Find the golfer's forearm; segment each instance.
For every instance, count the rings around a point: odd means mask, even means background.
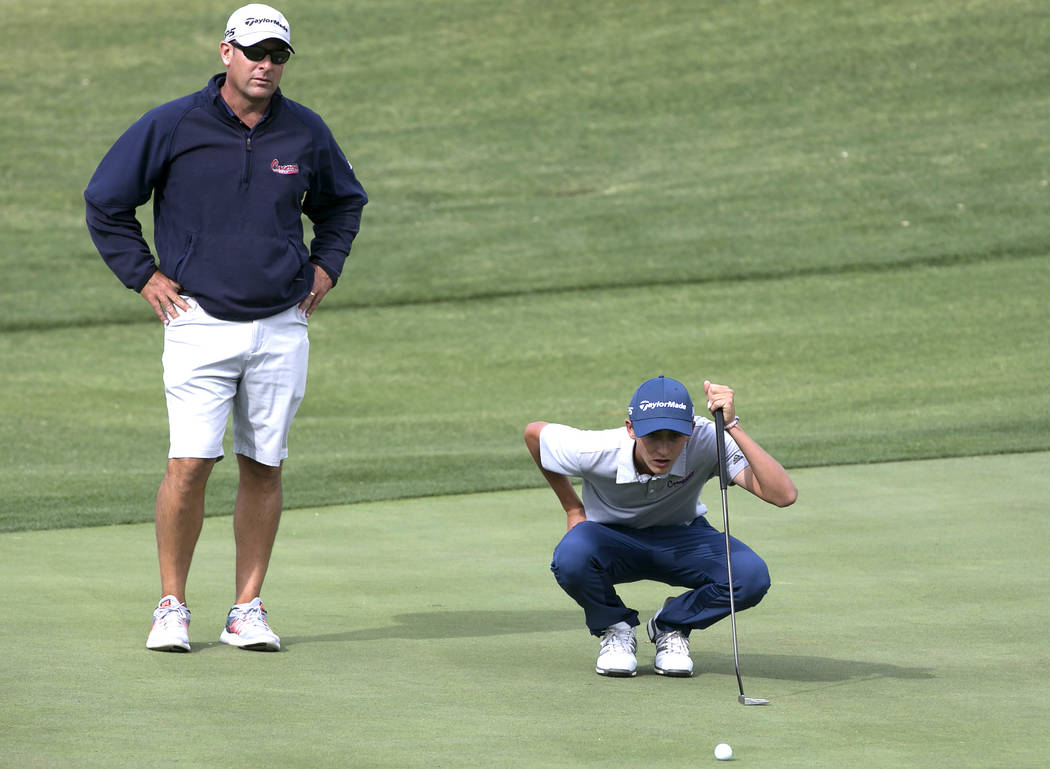
[[[526,427],[524,439],[531,456],[542,474],[556,495],[567,515],[571,517],[584,515],[584,509],[583,504],[576,492],[569,477],[562,474],[550,471],[543,467],[541,459],[540,442],[540,433],[547,423],[543,422],[533,422]]]
[[[545,470],[541,471],[557,497],[567,515],[584,515],[584,507],[582,501],[574,489],[570,477]]]
[[[770,455],[745,433],[738,425],[731,430],[730,434],[748,461],[752,480],[748,487],[750,491],[769,503],[783,507],[793,504],[797,497],[797,488],[781,464]]]

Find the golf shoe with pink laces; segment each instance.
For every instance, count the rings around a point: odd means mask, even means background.
[[[190,610],[173,595],[167,595],[160,600],[153,614],[153,624],[147,639],[146,646],[149,650],[176,652],[189,652],[191,648],[188,636],[188,629],[190,621]]]
[[[220,636],[220,642],[248,650],[259,651],[280,651],[280,640],[267,623],[267,612],[259,597],[255,597],[250,603],[234,605],[229,612],[225,627]]]

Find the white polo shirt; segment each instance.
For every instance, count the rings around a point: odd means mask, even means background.
[[[636,469],[633,456],[634,444],[625,427],[596,431],[588,431],[554,423],[544,426],[540,434],[540,454],[542,467],[550,471],[581,478],[584,509],[588,520],[639,528],[672,525],[687,525],[708,511],[698,497],[706,480],[718,477],[716,433],[713,421],[695,416],[693,433],[668,474],[656,476],[640,473]],[[749,464],[733,439],[725,434],[728,476],[731,480]]]

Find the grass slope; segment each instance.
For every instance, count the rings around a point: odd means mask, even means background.
[[[771,508],[734,489],[729,493],[733,531],[765,556],[775,585],[761,606],[739,617],[742,670],[747,693],[772,699],[769,709],[738,706],[728,624],[694,635],[695,678],[671,681],[651,674],[652,646],[640,643],[640,675],[632,680],[602,679],[592,672],[596,643],[582,628],[582,614],[556,586],[546,566],[564,521],[550,491],[532,490],[302,510],[286,514],[265,596],[286,650],[272,656],[242,652],[216,643],[232,591],[232,545],[228,518],[208,521],[190,580],[193,654],[150,654],[143,647],[156,580],[151,527],[144,525],[0,534],[1,623],[0,728],[5,736],[0,767],[134,767],[163,754],[177,767],[205,767],[241,754],[288,769],[330,767],[591,767],[650,764],[655,751],[669,765],[704,766],[716,742],[732,743],[739,765],[815,769],[866,766],[1036,769],[1044,764],[1050,744],[1042,725],[1050,715],[1038,670],[1046,661],[1046,594],[1044,489],[1050,453],[798,470],[800,501],[787,511]],[[665,586],[639,582],[622,588],[625,600],[647,617],[668,593]]]
[[[707,377],[735,385],[750,429],[789,466],[1050,449],[1050,406],[1045,397],[1050,252],[1043,225],[1048,191],[1045,134],[1047,52],[1037,33],[1041,9],[1036,3],[935,0],[920,7],[902,0],[849,9],[825,0],[740,5],[652,0],[636,4],[464,1],[310,3],[290,8],[299,52],[284,79],[285,92],[325,114],[373,196],[347,274],[314,320],[310,393],[293,430],[286,496],[291,507],[528,486],[539,480],[520,444],[521,426],[536,417],[598,427],[618,423],[632,387],[659,370],[698,386]],[[200,87],[217,68],[216,38],[227,13],[202,0],[159,9],[121,0],[15,2],[6,18],[18,54],[0,91],[7,109],[0,130],[6,157],[0,187],[0,404],[0,531],[148,520],[167,444],[159,370],[160,330],[140,298],[121,288],[94,252],[83,226],[81,192],[98,160],[119,133],[147,108]],[[208,513],[228,513],[233,480],[229,461],[215,473]]]
[[[609,5],[605,2],[325,2],[313,0],[290,9],[300,52],[284,77],[285,92],[322,112],[350,154],[373,199],[343,290],[331,295],[331,305],[358,306],[509,294],[574,286],[660,284],[904,263],[938,264],[1047,254],[1048,241],[1041,225],[1050,174],[1043,135],[1048,55],[1039,34],[1042,6],[1023,0],[934,0],[919,7],[905,0],[851,7],[827,0],[740,4],[659,0]],[[0,263],[7,278],[0,288],[0,327],[19,328],[92,323],[142,320],[142,306],[100,265],[83,228],[80,194],[100,157],[125,127],[149,107],[201,87],[219,66],[215,50],[225,12],[202,0],[158,10],[123,0],[94,0],[76,5],[46,0],[16,3],[7,19],[18,50],[4,92],[8,117],[0,131],[7,158],[0,194]]]
[[[313,318],[309,393],[293,428],[286,474],[286,504],[291,507],[531,486],[541,482],[520,438],[524,425],[535,418],[598,428],[620,424],[636,383],[658,372],[681,378],[699,392],[705,378],[728,383],[737,389],[740,412],[750,432],[788,466],[1050,449],[1050,405],[1045,397],[1045,364],[1050,335],[1045,299],[1050,293],[1050,260],[1030,259],[1011,263],[932,268],[641,290],[609,290],[365,310],[324,309]],[[0,334],[0,357],[9,362],[3,395],[11,405],[0,427],[0,491],[7,502],[0,510],[0,530],[148,520],[167,449],[167,427],[160,376],[160,325]],[[210,491],[208,513],[230,512],[236,467],[231,460],[218,465]]]

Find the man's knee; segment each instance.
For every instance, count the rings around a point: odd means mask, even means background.
[[[551,565],[551,569],[558,583],[563,586],[580,583],[597,569],[595,557],[597,550],[597,539],[596,535],[600,534],[600,524],[588,521],[584,521],[570,529],[555,548]]]
[[[767,565],[761,558],[753,553],[749,553],[747,557],[738,557],[734,554],[733,562],[734,592],[734,597],[740,608],[747,608],[757,605],[763,598],[770,588],[771,580]]]
[[[271,466],[260,462],[241,454],[237,454],[238,465],[242,483],[248,483],[254,486],[276,490],[281,487],[282,465]]]
[[[164,482],[180,493],[186,493],[195,490],[199,491],[204,487],[217,460],[216,458],[172,458],[168,460]]]

